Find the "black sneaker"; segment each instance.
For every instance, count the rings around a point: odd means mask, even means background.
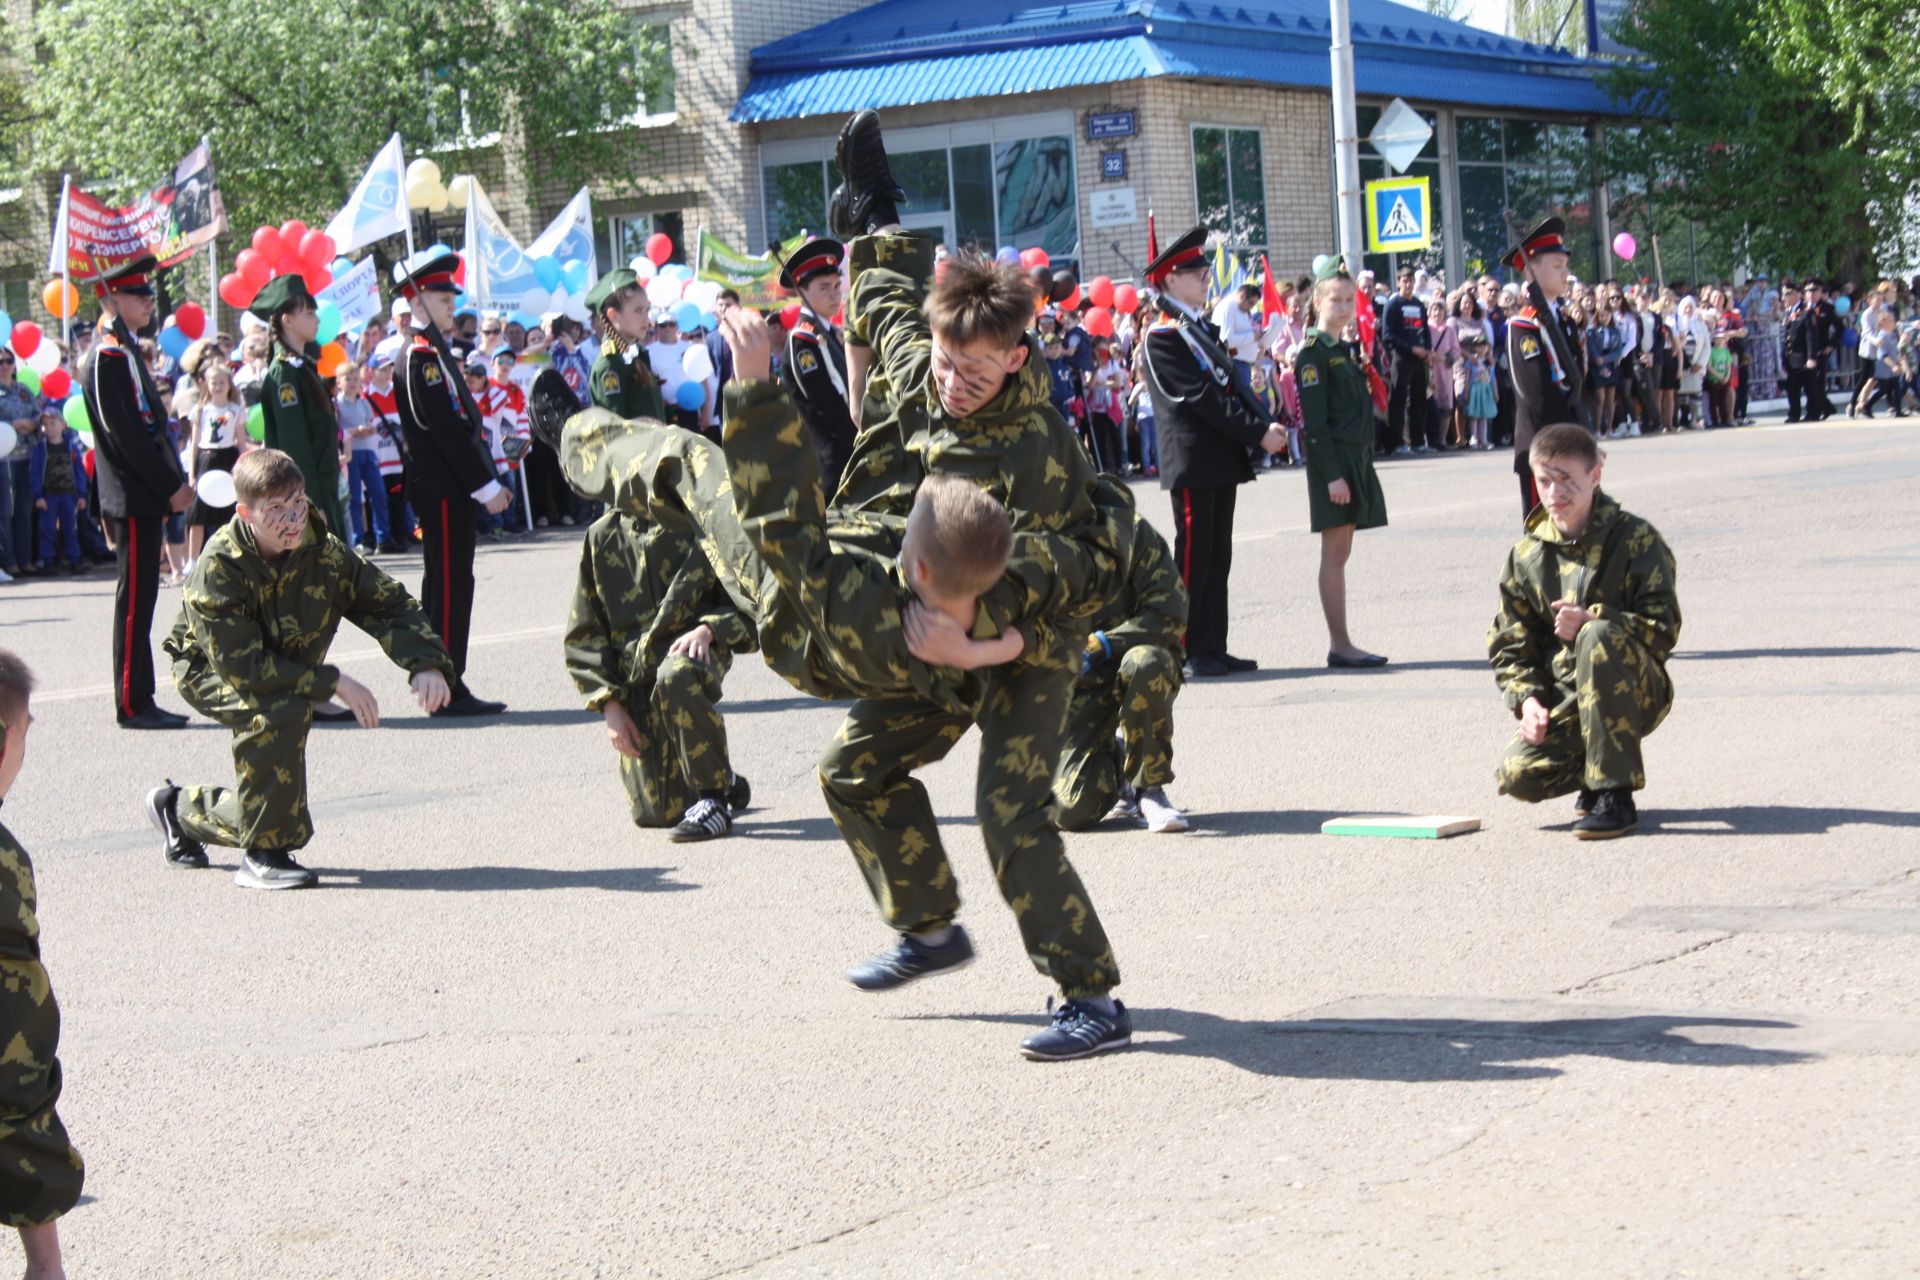
[[[937,947],[920,942],[905,934],[900,935],[895,944],[848,971],[848,979],[860,990],[871,992],[891,990],[921,977],[955,971],[971,963],[974,953],[969,937],[963,927],[955,925],[947,942]]]
[[[842,128],[836,144],[835,161],[842,180],[830,195],[829,226],[834,235],[844,239],[872,232],[874,228],[898,222],[898,205],[906,201],[906,195],[891,173],[878,114],[869,108],[854,114]]]
[[[1238,674],[1237,670],[1218,657],[1211,655],[1197,655],[1189,659],[1184,670],[1185,676],[1190,679],[1219,678]]]
[[[732,815],[737,816],[746,810],[750,803],[752,793],[750,784],[746,776],[736,774],[727,794],[727,806]]]
[[[179,790],[169,779],[165,784],[150,791],[144,801],[150,821],[165,837],[164,856],[169,866],[185,869],[203,869],[209,865],[203,846],[186,835],[177,820],[176,807]]]
[[[1596,791],[1582,787],[1577,794],[1574,811],[1577,819],[1586,817],[1592,812],[1596,797]]]
[[[1596,792],[1592,810],[1573,824],[1573,833],[1580,840],[1599,840],[1616,838],[1633,833],[1637,828],[1637,814],[1630,788],[1615,788]]]
[[[721,837],[730,833],[733,825],[728,802],[703,796],[695,801],[687,810],[680,821],[669,833],[669,839],[674,842],[697,842]]]
[[[1051,1020],[1048,1028],[1022,1040],[1019,1051],[1029,1060],[1062,1061],[1081,1058],[1131,1045],[1131,1018],[1124,1004],[1116,1000],[1111,1015],[1084,1001],[1068,1000],[1055,1009],[1049,997]]]
[[[317,877],[314,872],[301,866],[288,851],[277,850],[255,850],[247,852],[235,876],[235,884],[244,888],[267,890],[299,889],[317,885]]]
[[[580,404],[563,376],[556,370],[548,367],[534,378],[527,396],[527,407],[530,430],[535,437],[558,454],[566,420],[580,411]]]

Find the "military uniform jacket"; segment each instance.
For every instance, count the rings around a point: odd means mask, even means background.
[[[394,384],[396,406],[401,420],[407,458],[406,483],[411,503],[473,496],[497,480],[482,424],[471,419],[463,407],[454,379],[462,375],[448,368],[425,336],[417,336],[401,346]]]
[[[1788,315],[1785,326],[1784,353],[1788,372],[1804,371],[1808,360],[1814,361],[1817,367],[1823,366],[1826,357],[1838,342],[1841,325],[1836,313],[1825,302],[1814,308],[1802,302]]]
[[[153,384],[138,365],[139,353],[129,353],[110,332],[102,331],[83,387],[86,406],[95,428],[96,476],[100,509],[115,518],[165,516],[171,498],[186,481],[184,470],[165,430],[164,413]]]
[[[173,659],[176,684],[224,684],[245,700],[262,703],[289,696],[321,700],[335,693],[339,672],[324,661],[340,622],[349,620],[375,640],[394,663],[411,674],[434,668],[454,680],[453,663],[418,604],[399,583],[362,558],[310,516],[306,538],[275,568],[259,551],[252,529],[243,520],[233,519],[210,538],[184,588],[181,610],[163,646]]]
[[[671,644],[682,634],[703,623],[713,630],[715,647],[732,654],[754,648],[754,627],[725,594],[693,537],[615,510],[596,520],[587,531],[564,645],[567,670],[591,710],[599,711],[610,699],[630,700],[650,687]]]
[[[1189,598],[1168,543],[1138,511],[1132,513],[1132,541],[1125,587],[1093,617],[1091,630],[1103,634],[1114,661],[1136,646],[1155,646],[1179,653],[1187,625]]]
[[[808,428],[820,460],[822,480],[830,494],[837,489],[852,454],[856,431],[847,402],[846,359],[843,343],[829,320],[823,320],[803,305],[794,328],[789,332],[781,377]]]
[[[1555,424],[1581,422],[1577,409],[1582,370],[1578,362],[1583,345],[1576,335],[1569,335],[1556,314],[1543,317],[1529,304],[1509,320],[1507,341],[1509,364],[1514,385],[1514,470],[1523,477],[1531,472],[1528,451],[1537,429]],[[1557,325],[1576,363],[1572,368],[1563,368],[1543,325]]]
[[[1500,606],[1487,637],[1490,659],[1507,707],[1517,716],[1527,697],[1537,698],[1551,710],[1575,686],[1576,646],[1555,637],[1553,604],[1560,599],[1575,599],[1597,618],[1609,619],[1646,648],[1656,663],[1664,664],[1677,644],[1681,627],[1674,556],[1652,524],[1627,512],[1603,492],[1598,492],[1587,530],[1576,540],[1560,535],[1544,506],[1530,515],[1524,538],[1510,551],[1500,585]]]
[[[589,378],[589,402],[627,418],[648,418],[658,421],[666,421],[666,411],[659,381],[655,376],[642,346],[636,343],[617,353],[608,344],[593,363]]]
[[[263,444],[287,453],[300,468],[306,480],[306,491],[312,505],[326,514],[332,529],[344,528],[338,501],[339,431],[336,411],[313,362],[318,359],[318,345],[312,345],[303,357],[279,348],[262,381],[260,403],[263,416]]]
[[[1143,366],[1154,409],[1163,489],[1230,486],[1249,482],[1255,477],[1248,451],[1259,446],[1270,420],[1235,378],[1231,357],[1210,324],[1185,313],[1153,322],[1146,333]]]

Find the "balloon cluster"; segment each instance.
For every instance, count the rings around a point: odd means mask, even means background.
[[[18,380],[28,391],[54,399],[62,399],[71,393],[72,385],[70,374],[60,367],[60,351],[54,342],[48,340],[39,326],[30,321],[15,323],[5,311],[0,311],[0,345],[11,349],[16,359]]]
[[[277,227],[264,225],[255,228],[250,247],[237,254],[234,270],[222,277],[218,287],[219,296],[232,307],[243,309],[250,305],[261,288],[277,275],[300,275],[310,293],[317,293],[331,284],[336,264],[336,244],[324,230],[311,229],[298,219],[291,219]]]
[[[164,321],[156,342],[171,360],[179,360],[194,341],[198,341],[206,332],[206,314],[197,303],[185,303]]]
[[[632,260],[630,266],[643,286],[650,306],[666,309],[683,333],[695,329],[714,330],[719,325],[715,309],[723,286],[713,281],[696,279],[692,268],[684,264],[668,264],[664,260],[672,251],[671,241],[663,234],[655,233],[647,243],[647,253]]]

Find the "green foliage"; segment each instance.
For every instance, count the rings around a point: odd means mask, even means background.
[[[1623,17],[1614,35],[1648,56],[1609,74],[1610,91],[1646,112],[1645,128],[1610,132],[1604,165],[1626,207],[1616,207],[1616,224],[1651,201],[1657,211],[1695,220],[1708,235],[1728,245],[1743,245],[1753,265],[1863,280],[1880,264],[1912,261],[1920,241],[1907,222],[1908,201],[1920,195],[1920,9],[1909,0],[1639,0]]]
[[[633,133],[606,125],[631,116],[664,75],[664,59],[638,58],[633,22],[614,0],[569,0],[562,10],[536,0],[480,0],[423,5],[397,0],[324,0],[313,5],[257,0],[69,0],[37,6],[32,37],[41,55],[27,95],[41,116],[33,132],[35,166],[84,174],[89,190],[122,197],[156,183],[204,134],[210,134],[223,197],[235,228],[298,217],[318,226],[344,201],[372,154],[398,129],[410,155],[433,152],[450,178],[458,161],[444,153],[490,144],[497,130],[509,164],[525,156],[531,182],[577,183],[635,171]]]
[[[1429,14],[1449,20],[1465,20],[1470,0],[1423,0],[1425,9]]]
[[[1585,8],[1581,0],[1509,0],[1509,30],[1515,37],[1531,43],[1577,49],[1586,48]]]

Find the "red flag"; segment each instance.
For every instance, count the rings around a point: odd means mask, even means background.
[[[1147,218],[1147,261],[1150,265],[1159,255],[1155,225],[1154,215],[1150,208]]]
[[[1261,261],[1263,275],[1262,296],[1262,310],[1265,321],[1270,323],[1282,313],[1282,304],[1266,254],[1262,252]]]

